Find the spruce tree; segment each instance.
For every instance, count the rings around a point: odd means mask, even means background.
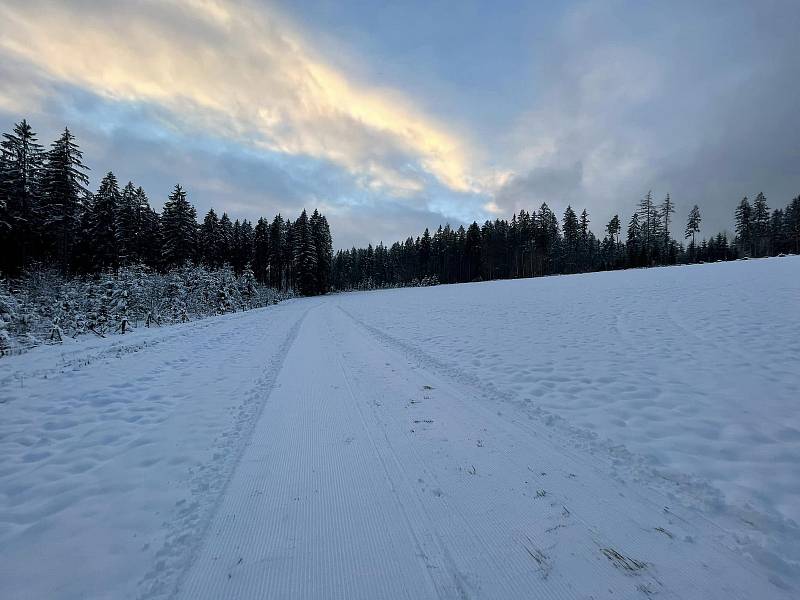
[[[253,257],[252,268],[254,276],[259,283],[265,285],[269,283],[269,276],[270,242],[269,235],[270,229],[268,221],[262,217],[258,221],[254,229],[253,242]]]
[[[753,255],[753,235],[752,208],[746,195],[736,208],[735,215],[737,242],[743,253],[749,255]]]
[[[213,269],[219,268],[223,262],[220,257],[221,241],[220,222],[213,208],[211,208],[205,216],[199,231],[199,249],[202,262],[209,267]]]
[[[419,276],[421,278],[427,276],[429,272],[429,265],[431,257],[431,250],[432,242],[429,230],[426,227],[420,239],[419,254],[419,265],[420,269]]]
[[[219,225],[219,236],[218,259],[221,264],[232,264],[233,260],[233,244],[234,238],[233,225],[227,213],[223,212]]]
[[[141,260],[138,250],[141,222],[136,189],[133,183],[129,181],[122,190],[116,216],[116,241],[118,252],[119,263],[123,265],[137,264]]]
[[[245,266],[252,263],[253,251],[253,228],[251,223],[246,218],[239,223],[238,231],[236,231],[234,237],[235,241],[234,246],[234,259],[233,264],[235,272],[239,275],[243,272]]]
[[[764,193],[759,193],[754,202],[752,209],[752,223],[754,248],[756,256],[765,256],[768,252],[770,214]]]
[[[586,209],[583,209],[580,216],[579,225],[579,247],[580,263],[579,267],[581,271],[589,269],[591,261],[590,258],[590,243],[591,233],[589,229],[589,223],[590,221]]]
[[[117,267],[119,258],[117,243],[116,222],[117,215],[122,199],[117,180],[113,173],[109,172],[102,180],[99,188],[87,210],[88,218],[88,227],[84,234],[88,236],[86,242],[91,249],[91,266],[97,271]]]
[[[196,215],[196,210],[187,200],[186,193],[180,185],[176,185],[164,206],[161,219],[163,241],[162,254],[164,263],[168,266],[180,266],[193,259],[195,255],[195,248],[197,228]]]
[[[230,249],[231,247],[230,263],[233,268],[235,273],[239,273],[241,266],[241,261],[240,257],[241,251],[241,236],[242,238],[241,229],[241,222],[237,219],[233,222]]]
[[[332,239],[329,226],[326,218],[315,209],[310,220],[314,245],[316,252],[316,272],[315,277],[317,294],[326,294],[330,288],[330,274],[332,266]],[[382,273],[381,276],[384,282],[386,278],[386,258],[382,253],[381,260]]]
[[[785,211],[784,222],[784,226],[787,237],[787,243],[789,246],[789,251],[796,253],[800,253],[800,196],[796,196],[787,207]]]
[[[50,254],[60,268],[62,275],[66,275],[70,272],[75,236],[79,220],[82,203],[89,193],[86,187],[89,181],[86,174],[87,168],[82,162],[82,153],[69,129],[65,129],[60,138],[54,142],[47,153],[43,170],[42,185],[43,198],[42,219],[44,242]]]
[[[471,281],[480,279],[480,269],[483,250],[482,245],[482,238],[480,229],[476,222],[473,222],[466,231],[464,242],[464,250],[466,270],[466,281]]]
[[[628,225],[626,245],[628,249],[629,254],[633,255],[637,253],[641,244],[641,233],[638,213],[633,213]]]
[[[38,251],[36,240],[40,234],[39,227],[41,216],[41,180],[44,155],[42,147],[37,141],[37,136],[25,119],[15,125],[12,133],[4,133],[0,145],[0,231],[4,234],[0,242],[0,269],[8,273],[18,273]]]
[[[135,194],[137,211],[137,217],[139,224],[139,232],[137,236],[137,251],[138,259],[151,268],[156,268],[160,266],[162,261],[162,241],[160,217],[150,206],[148,198],[142,187],[138,187]]]
[[[675,211],[674,204],[671,200],[670,194],[668,192],[660,208],[661,218],[663,227],[664,249],[665,257],[669,251],[672,244],[671,239],[670,228],[671,216]]]
[[[314,240],[310,221],[304,209],[300,216],[295,222],[292,228],[294,275],[297,291],[303,295],[314,295],[316,288],[317,251],[314,245]]]
[[[769,234],[769,238],[770,254],[774,256],[785,251],[787,234],[784,217],[784,211],[781,209],[775,209],[770,217]]]
[[[285,267],[286,251],[285,223],[281,215],[277,214],[274,218],[270,226],[269,238],[270,242],[269,249],[269,264],[270,278],[269,285],[277,289],[286,289]]]
[[[577,255],[579,240],[579,226],[577,216],[572,208],[569,204],[564,213],[562,224],[563,226],[564,250],[564,263],[568,272],[575,272],[577,265]]]

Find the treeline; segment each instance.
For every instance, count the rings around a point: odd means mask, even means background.
[[[648,191],[629,220],[622,240],[623,223],[617,214],[606,224],[603,237],[599,239],[589,228],[590,219],[586,209],[578,215],[569,205],[560,219],[545,203],[536,211],[521,211],[509,221],[501,219],[454,229],[447,225],[440,227],[432,236],[427,228],[421,236],[392,244],[340,251],[333,257],[333,288],[340,290],[416,285],[425,282],[453,283],[492,279],[521,278],[616,269],[736,259],[741,256],[757,257],[800,251],[800,195],[784,209],[769,210],[765,196],[760,193],[753,204],[745,197],[736,210],[736,238],[730,241],[725,232],[697,242],[702,219],[699,207],[695,205],[689,212],[683,232],[686,246],[673,238],[675,208],[669,194],[659,204]]]
[[[237,276],[250,269],[259,284],[306,295],[324,294],[329,290],[332,256],[332,239],[326,218],[316,210],[309,216],[304,210],[294,222],[279,215],[270,220],[260,218],[254,225],[246,219],[232,221],[224,212],[220,217],[212,208],[198,224],[196,210],[188,201],[185,190],[176,184],[160,215],[153,209],[144,190],[131,182],[121,188],[114,174],[109,171],[94,194],[87,189],[89,181],[81,152],[68,128],[46,151],[25,119],[9,133],[4,133],[0,142],[0,271],[8,277],[16,277],[33,265],[57,268],[63,277],[112,271],[124,266],[143,265],[163,273],[190,263],[217,269],[229,264]]]

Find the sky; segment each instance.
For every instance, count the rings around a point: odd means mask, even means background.
[[[7,131],[25,117],[48,145],[66,125],[76,134],[95,186],[108,170],[143,187],[158,210],[176,182],[184,186],[201,217],[211,206],[236,218],[295,216],[303,209],[320,209],[330,220],[336,248],[404,239],[427,228],[500,218],[547,203],[560,214],[568,204],[588,211],[595,233],[617,212],[626,223],[640,198],[651,189],[658,202],[669,192],[676,205],[677,228],[681,230],[690,207],[698,203],[703,214],[702,235],[732,229],[733,209],[742,197],[764,192],[771,207],[782,207],[800,193],[800,3],[795,0],[546,2],[309,0],[267,2],[262,0],[3,0],[0,4],[0,130]]]

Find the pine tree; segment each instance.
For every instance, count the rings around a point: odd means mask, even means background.
[[[59,265],[62,275],[67,275],[70,269],[75,236],[79,220],[82,203],[89,193],[86,187],[89,181],[85,172],[87,168],[82,162],[82,155],[69,129],[65,129],[61,137],[53,143],[46,155],[46,160],[43,170],[43,236],[50,253]]]
[[[694,205],[689,214],[685,231],[685,235],[684,239],[691,237],[692,241],[690,246],[692,255],[694,255],[696,247],[695,236],[700,231],[701,215],[698,205]],[[693,260],[694,256],[692,256]]]
[[[615,214],[606,226],[606,230],[610,238],[617,243],[619,243],[619,237],[621,230],[621,224],[620,220],[619,215]]]
[[[197,228],[196,215],[196,210],[187,200],[186,193],[180,185],[176,185],[164,207],[161,220],[163,240],[162,255],[165,264],[169,266],[181,266],[194,258]]]

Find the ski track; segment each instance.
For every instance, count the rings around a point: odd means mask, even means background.
[[[561,598],[610,597],[719,598],[790,598],[753,564],[720,544],[718,527],[691,511],[674,509],[658,491],[612,480],[592,460],[552,440],[553,432],[544,425],[511,421],[485,402],[483,395],[397,350],[379,332],[370,332],[330,301],[313,310],[304,323],[218,511],[198,557],[187,574],[177,598]]]
[[[216,499],[201,508],[198,501],[179,513],[181,518],[167,524],[166,540],[162,548],[156,555],[156,565],[140,582],[143,592],[139,597],[151,599],[174,594],[180,582],[176,581],[176,573],[183,574],[195,557],[199,547],[199,542],[206,534],[212,516],[223,496],[235,469],[258,421],[287,355],[296,338],[302,323],[310,309],[307,309],[292,327],[286,338],[266,366],[262,375],[239,408],[235,423],[235,437],[231,436],[232,440],[240,442],[236,448],[233,444],[218,449],[211,464],[202,466],[191,481],[191,492],[200,499]],[[192,539],[197,542],[192,546]]]
[[[530,347],[516,356],[479,338],[450,356],[448,352],[475,332],[456,331],[438,296],[460,292],[459,309],[480,315],[482,294],[512,289],[502,284],[345,295],[285,302],[275,307],[79,345],[43,348],[0,362],[0,569],[0,596],[4,599],[75,598],[202,599],[410,599],[619,598],[786,599],[796,597],[798,578],[790,566],[797,541],[795,524],[727,503],[724,494],[693,471],[669,470],[582,426],[585,414],[553,409],[552,393],[601,403],[599,392],[610,386],[622,401],[656,398],[648,415],[683,382],[680,371],[647,372],[642,382],[618,382],[580,369],[565,379],[565,367],[546,360],[530,361]],[[698,345],[711,355],[707,360],[725,373],[731,360],[746,366],[766,329],[760,321],[738,347],[716,337],[714,327],[686,315],[703,307],[700,299],[687,309],[668,303],[648,333],[667,340],[664,346],[640,350],[647,360],[673,355],[674,338],[688,341],[678,359],[691,360]],[[605,296],[605,330],[622,344],[637,348],[648,309],[604,281],[593,290]],[[593,311],[577,277],[513,283],[539,295],[539,320]],[[695,279],[697,298],[723,293],[718,308],[725,318],[734,317],[736,304],[756,297],[714,271],[715,279]],[[652,270],[593,277],[657,278],[653,296],[668,293],[675,270]],[[773,360],[759,377],[795,385],[786,360]],[[408,324],[404,299],[420,301],[424,294],[432,309]],[[794,322],[773,337],[789,353],[800,350],[790,335]],[[548,285],[572,290],[559,306],[548,304]],[[488,325],[513,319],[513,309],[503,300]],[[783,431],[788,427],[767,414],[759,427]],[[791,263],[734,265],[746,271]],[[797,287],[788,282],[775,297],[780,302]],[[563,338],[548,342],[565,353]],[[423,337],[415,334],[426,322],[431,329]],[[795,439],[786,438],[788,457]]]
[[[0,451],[6,457],[0,470],[0,598],[124,598],[164,596],[174,590],[175,578],[192,556],[192,547],[208,518],[264,401],[307,305],[290,301],[284,305],[135,334],[123,340],[97,340],[85,346],[43,347],[0,363],[0,379],[17,383],[2,388]],[[47,575],[41,574],[41,564],[47,565]]]

